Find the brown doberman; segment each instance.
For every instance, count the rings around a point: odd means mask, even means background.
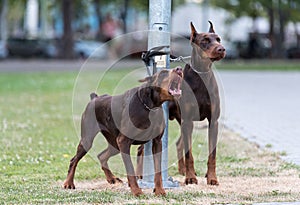
[[[144,84],[138,87],[131,89],[120,95],[115,96],[105,95],[98,96],[94,93],[91,94],[91,99],[82,115],[81,124],[81,139],[77,149],[76,155],[71,159],[67,177],[63,185],[64,188],[75,189],[74,176],[77,165],[80,160],[92,147],[93,141],[98,132],[102,132],[108,143],[108,147],[98,155],[101,166],[106,176],[107,181],[112,184],[123,181],[113,175],[108,166],[107,162],[109,158],[121,152],[122,158],[126,169],[128,182],[132,192],[136,196],[143,194],[136,181],[136,176],[130,155],[130,148],[132,144],[135,145],[143,144],[153,139],[153,145],[152,149],[153,153],[155,174],[155,186],[154,191],[156,195],[166,195],[162,185],[161,170],[161,156],[162,146],[161,139],[165,126],[163,112],[161,108],[162,103],[166,101],[173,100],[181,95],[181,86],[183,73],[181,68],[177,67],[176,69],[162,70],[154,75],[141,80]]]
[[[209,20],[210,26],[208,33],[198,33],[192,23],[190,24],[191,28],[190,43],[191,41],[192,49],[191,64],[186,64],[183,72],[184,79],[182,85],[182,96],[179,101],[175,101],[169,102],[169,119],[171,120],[176,119],[181,126],[181,135],[176,143],[177,147],[178,167],[179,173],[186,176],[185,180],[185,184],[198,184],[194,167],[194,162],[192,154],[192,141],[193,121],[202,121],[207,119],[209,123],[208,137],[209,139],[209,146],[208,169],[206,174],[207,180],[207,184],[214,185],[218,185],[218,182],[216,174],[216,148],[218,132],[218,121],[220,114],[220,101],[218,87],[214,74],[211,68],[213,62],[223,59],[226,53],[224,48],[221,44],[221,40],[214,30],[213,25]],[[142,159],[140,156],[137,167],[139,177],[142,178]],[[140,146],[138,150],[138,155],[143,155],[143,146]]]
[[[214,185],[218,185],[218,182],[216,174],[216,149],[218,133],[218,121],[220,114],[220,102],[218,86],[213,72],[211,67],[213,62],[223,59],[226,53],[224,48],[221,44],[221,40],[214,30],[213,25],[209,20],[210,26],[208,33],[198,33],[191,21],[191,31],[190,40],[192,48],[191,64],[186,64],[184,70],[184,76],[183,93],[181,99],[178,101],[173,101],[169,103],[169,119],[171,120],[176,119],[181,126],[181,135],[176,144],[177,145],[178,167],[180,173],[186,176],[185,181],[186,184],[198,184],[194,167],[194,162],[192,154],[192,141],[193,121],[202,121],[207,119],[209,124],[208,131],[208,139],[209,153],[207,166],[208,166],[206,175],[207,179],[207,184]],[[185,154],[183,156],[183,149]]]

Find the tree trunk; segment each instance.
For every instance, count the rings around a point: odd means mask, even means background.
[[[62,0],[62,4],[63,22],[63,31],[62,44],[62,58],[69,59],[70,59],[74,58],[73,49],[73,35],[72,26],[73,6],[73,0]]]
[[[285,32],[285,26],[287,17],[287,13],[286,15],[285,12],[282,8],[282,4],[281,0],[278,0],[278,9],[279,27],[279,33],[278,40],[279,38],[277,49],[278,58],[284,58],[284,50]]]
[[[123,33],[127,33],[127,25],[126,23],[128,11],[129,3],[130,0],[124,0],[124,6],[123,10],[121,14],[121,18],[123,22]]]
[[[275,19],[274,14],[274,10],[273,1],[270,1],[270,7],[268,8],[269,24],[269,38],[271,42],[272,46],[271,51],[271,58],[274,58],[275,56],[275,49],[276,45],[274,44],[276,44],[274,28],[274,21]]]
[[[103,19],[102,14],[100,8],[101,10],[101,1],[99,0],[94,0],[94,7],[96,14],[98,22],[98,28],[95,38],[99,41],[103,41],[103,35],[104,37],[103,33],[102,28]]]
[[[293,22],[294,27],[295,31],[296,39],[296,44],[297,48],[300,48],[300,34],[297,27],[297,22]]]
[[[7,0],[3,0],[0,6],[1,6],[0,11],[1,12],[0,15],[0,24],[1,40],[6,41],[7,37]]]

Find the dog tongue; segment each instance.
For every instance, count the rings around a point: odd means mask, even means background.
[[[170,90],[170,94],[174,96],[178,96],[181,95],[182,91],[179,89],[173,89],[175,90]]]
[[[180,96],[182,92],[180,86],[181,88],[180,77],[177,78],[177,79],[172,82],[170,87],[169,90],[170,94],[174,96]]]

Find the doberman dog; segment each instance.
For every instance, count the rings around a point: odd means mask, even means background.
[[[162,185],[161,168],[161,158],[162,144],[161,139],[165,126],[163,112],[161,108],[162,103],[180,97],[181,93],[181,86],[183,75],[182,69],[178,66],[177,68],[168,70],[162,70],[154,75],[141,80],[144,84],[129,90],[123,94],[114,96],[106,95],[97,96],[94,92],[91,95],[91,99],[82,115],[81,124],[81,139],[78,146],[76,155],[71,159],[67,177],[63,185],[64,188],[75,189],[74,180],[75,171],[78,163],[81,159],[89,150],[92,147],[93,141],[98,132],[102,132],[108,143],[108,147],[98,155],[101,166],[106,176],[107,181],[112,184],[123,181],[113,175],[108,166],[107,162],[109,158],[121,152],[122,158],[126,169],[128,182],[132,192],[136,196],[143,194],[137,183],[134,169],[130,155],[130,149],[131,145],[136,145],[143,144],[153,139],[153,145],[152,149],[153,153],[155,174],[155,186],[154,191],[156,195],[166,195]]]
[[[186,64],[184,70],[184,75],[183,94],[179,102],[173,101],[169,103],[169,119],[171,120],[176,119],[181,126],[181,135],[176,144],[177,146],[178,167],[179,173],[180,173],[186,176],[185,181],[186,184],[198,184],[194,167],[194,162],[192,154],[192,141],[193,121],[202,121],[207,119],[209,124],[208,131],[208,141],[209,153],[207,166],[208,166],[206,175],[207,179],[207,184],[214,185],[219,185],[216,174],[216,149],[218,133],[218,121],[220,114],[220,102],[218,86],[213,72],[211,69],[213,62],[223,59],[226,54],[225,48],[221,44],[221,40],[214,30],[213,25],[209,20],[210,26],[208,33],[197,33],[192,21],[190,25],[191,27],[190,43],[191,41],[192,49],[191,64]],[[183,149],[185,153],[185,158],[183,158]]]
[[[186,176],[185,180],[185,184],[198,184],[194,167],[194,162],[192,154],[192,141],[193,121],[202,121],[207,119],[209,123],[208,135],[209,141],[209,148],[208,167],[206,175],[207,179],[207,184],[214,185],[218,185],[218,182],[216,174],[216,148],[218,132],[218,121],[220,114],[220,101],[218,87],[214,74],[211,69],[213,61],[218,61],[224,58],[226,53],[224,48],[221,44],[221,40],[214,30],[213,25],[209,20],[210,26],[208,33],[198,33],[191,21],[191,28],[190,43],[191,41],[192,49],[191,64],[186,64],[183,73],[184,79],[182,85],[182,96],[179,101],[175,101],[169,102],[169,119],[172,120],[176,119],[181,126],[181,135],[176,144],[177,148],[178,166],[179,173]],[[138,158],[138,176],[142,179],[142,158]],[[140,146],[138,150],[138,155],[143,155],[143,146]],[[185,155],[183,155],[183,151],[185,151]]]

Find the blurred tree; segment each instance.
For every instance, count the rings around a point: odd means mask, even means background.
[[[11,33],[19,35],[20,33],[20,28],[24,28],[23,23],[24,25],[24,19],[26,4],[27,0],[7,0],[8,4],[8,11],[6,16],[7,26],[7,34],[9,37],[10,33]]]
[[[7,0],[1,0],[0,5],[0,30],[1,34],[0,39],[5,41],[7,38],[7,20],[6,22],[7,16],[7,8],[8,8],[7,4]]]
[[[100,29],[101,27],[102,22],[103,24],[104,16],[108,14],[107,13],[103,13],[101,12],[101,8],[109,5],[114,5],[112,6],[116,8],[115,10],[120,13],[116,16],[121,20],[122,24],[122,29],[123,33],[127,33],[128,31],[127,22],[128,12],[130,8],[133,8],[138,10],[147,11],[148,9],[148,0],[144,1],[138,0],[93,0],[93,2],[98,20],[99,26]]]
[[[269,37],[272,43],[272,57],[277,58],[284,57],[284,48],[283,44],[285,39],[285,27],[289,21],[295,22],[299,21],[300,15],[299,11],[300,9],[300,0],[272,0],[268,1],[264,0],[211,0],[212,5],[223,8],[228,11],[233,15],[233,19],[243,16],[247,16],[252,17],[254,23],[257,17],[266,17],[269,22]],[[253,24],[254,31],[256,26]]]
[[[73,52],[73,36],[72,23],[73,5],[73,0],[62,0],[61,3],[62,12],[63,16],[63,28],[62,47],[62,54],[61,52],[62,57],[66,59],[70,59],[74,57]]]
[[[290,13],[291,21],[293,22],[294,26],[295,34],[297,38],[297,47],[300,48],[300,32],[297,27],[297,23],[300,22],[300,1],[296,1],[298,2],[292,2],[291,5],[292,9]]]

